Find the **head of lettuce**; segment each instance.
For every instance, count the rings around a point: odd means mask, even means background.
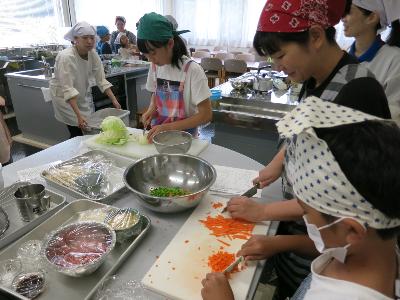
[[[102,131],[97,138],[96,142],[103,144],[117,145],[121,145],[125,144],[128,140],[128,131],[125,125],[121,119],[117,117],[113,116],[109,116],[104,119],[101,124],[101,129]]]

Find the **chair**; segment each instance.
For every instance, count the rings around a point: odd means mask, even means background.
[[[226,47],[220,46],[215,46],[213,50],[216,51],[226,50]]]
[[[233,59],[234,57],[234,55],[230,53],[216,53],[215,56],[215,58],[218,58],[222,60],[223,61],[227,59]]]
[[[196,51],[210,52],[210,50],[208,49],[196,49]]]
[[[225,79],[236,77],[241,75],[247,72],[247,65],[245,61],[237,59],[228,59],[224,61],[224,79],[227,80]]]
[[[238,54],[234,57],[237,59],[243,60],[247,62],[254,62],[255,60],[255,56],[254,54],[246,53],[241,53],[243,54]]]
[[[200,64],[204,70],[206,75],[208,79],[208,83],[210,88],[213,88],[215,85],[216,78],[219,78],[220,83],[223,80],[222,75],[223,66],[222,61],[218,58],[217,58],[206,57],[201,59],[201,63]]]
[[[196,51],[192,53],[192,57],[197,58],[201,58],[210,57],[210,52],[202,51]]]

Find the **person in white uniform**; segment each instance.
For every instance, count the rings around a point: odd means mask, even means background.
[[[288,169],[288,173],[293,183],[293,188],[302,209],[308,235],[321,255],[312,262],[311,272],[290,300],[328,300],[333,299],[350,300],[386,300],[400,297],[394,292],[399,283],[399,258],[397,244],[397,238],[400,228],[400,203],[396,197],[400,192],[400,183],[397,177],[400,166],[400,129],[395,123],[314,97],[306,99],[277,123],[278,132],[282,138],[290,139],[294,150],[289,156],[293,163]],[[204,300],[220,299],[234,299],[227,277],[221,273],[209,273],[203,281],[202,295]],[[248,246],[246,242],[236,256],[244,255],[243,249]]]
[[[94,48],[96,31],[94,27],[85,22],[80,22],[71,28],[64,38],[73,42],[73,46],[62,51],[57,55],[54,70],[54,76],[50,82],[50,87],[56,119],[61,122],[67,125],[71,138],[82,134],[82,129],[87,128],[87,119],[94,110],[91,95],[91,86],[97,85],[101,91],[109,97],[114,107],[120,109],[121,107],[111,89],[112,84],[106,80],[104,70],[100,58]]]
[[[400,1],[396,0],[353,0],[349,10],[343,19],[344,27],[344,34],[348,37],[354,37],[355,41],[349,49],[349,53],[357,57],[360,62],[368,67],[374,74],[376,78],[382,85],[387,96],[392,117],[400,126],[400,24],[399,20],[400,16]],[[390,24],[391,31],[386,43],[381,39],[380,32],[387,28]]]

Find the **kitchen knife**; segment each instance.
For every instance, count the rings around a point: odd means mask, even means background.
[[[260,183],[258,181],[254,186],[242,194],[241,195],[241,196],[250,197],[254,196],[257,192],[258,188],[260,187]],[[222,211],[222,213],[225,213],[227,210],[227,206],[225,206],[225,207]]]
[[[224,274],[229,273],[239,264],[245,259],[243,258],[245,257],[241,256],[238,258],[230,265],[223,271]]]

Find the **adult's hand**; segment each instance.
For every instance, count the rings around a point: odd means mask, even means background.
[[[144,128],[147,128],[150,124],[153,114],[153,111],[147,110],[146,112],[142,114],[142,121]]]
[[[266,220],[264,214],[264,210],[265,204],[261,204],[247,197],[243,196],[238,196],[230,199],[227,204],[227,209],[233,218],[246,220],[252,222],[258,222]]]
[[[117,99],[116,99],[112,101],[113,106],[117,109],[121,109],[121,106]]]
[[[278,236],[253,235],[247,242],[242,245],[241,250],[238,251],[237,256],[244,256],[246,260],[259,260],[266,259],[282,251],[282,246]]]
[[[78,116],[78,127],[83,130],[87,128],[88,126],[88,124],[85,118],[81,116]]]
[[[223,273],[207,273],[206,278],[201,281],[203,287],[201,293],[203,300],[233,300],[234,296],[232,290],[226,277]]]

